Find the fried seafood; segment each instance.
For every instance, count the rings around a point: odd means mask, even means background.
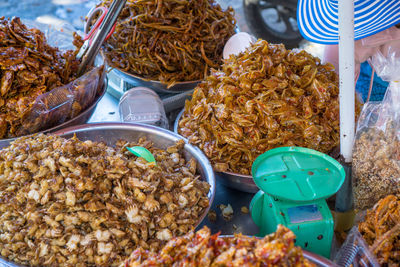
[[[375,254],[379,263],[383,266],[400,266],[400,198],[393,195],[389,195],[378,202],[372,209],[368,210],[364,221],[359,224],[358,229],[369,246],[371,251]]]
[[[1,16],[0,21],[0,138],[11,137],[15,137],[18,130],[22,125],[23,120],[38,96],[62,85],[67,84],[76,78],[75,75],[80,62],[76,59],[74,51],[70,51],[61,52],[56,48],[49,46],[43,33],[37,29],[29,29],[21,22],[19,18],[7,19]]]
[[[0,151],[0,254],[9,260],[25,265],[42,266],[118,266],[139,246],[149,250],[157,249],[164,243],[173,237],[187,233],[196,225],[210,203],[207,197],[210,186],[196,174],[196,163],[193,159],[186,162],[181,153],[184,144],[181,140],[175,145],[163,150],[153,147],[151,142],[142,139],[136,144],[119,141],[114,148],[92,141],[79,141],[76,137],[69,139],[53,136],[40,135],[30,138],[19,138],[8,147]],[[124,147],[128,145],[139,145],[147,148],[155,155],[157,166],[131,154]]]
[[[399,164],[400,154],[400,142],[397,136],[397,132],[398,126],[392,121],[389,120],[384,131],[378,128],[372,127],[361,133],[355,142],[354,146],[352,167],[353,175],[353,189],[355,208],[362,210],[370,208],[382,198],[390,194],[396,194],[400,193],[400,168]]]
[[[218,67],[222,62],[222,51],[226,42],[234,33],[235,22],[233,9],[229,7],[225,12],[214,0],[186,0],[182,1],[172,0],[128,0],[119,17],[117,25],[114,33],[105,45],[105,54],[108,61],[112,66],[145,79],[160,81],[169,87],[180,81],[193,81],[203,79],[210,67]],[[104,0],[103,5],[110,6],[112,0]]]
[[[338,78],[331,64],[320,64],[319,59],[301,50],[286,50],[283,44],[275,45],[263,40],[259,40],[244,52],[236,56],[231,56],[222,66],[222,70],[212,70],[211,74],[195,89],[192,99],[185,104],[185,111],[179,122],[179,133],[188,138],[190,142],[199,146],[212,162],[216,171],[228,171],[244,174],[250,174],[252,164],[256,157],[270,149],[282,146],[298,146],[312,148],[325,153],[334,149],[339,143],[339,119]]]
[[[125,266],[127,267],[142,266],[200,266],[204,267],[211,266],[316,266],[303,257],[301,248],[294,246],[295,235],[288,229],[279,224],[277,231],[260,239],[237,234],[233,237],[222,237],[217,234],[211,235],[210,231],[206,226],[196,232],[191,232],[182,237],[174,238],[167,243],[158,254],[145,251],[141,247],[134,251]]]

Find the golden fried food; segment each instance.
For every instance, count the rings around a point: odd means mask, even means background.
[[[49,46],[43,33],[37,29],[29,29],[21,22],[19,18],[7,19],[1,16],[0,21],[0,138],[11,137],[15,137],[18,130],[22,126],[23,120],[38,96],[62,85],[67,84],[76,78],[75,75],[77,71],[80,61],[76,59],[75,52],[71,51],[60,52],[57,48]]]
[[[145,249],[154,250],[173,237],[185,234],[195,226],[209,205],[208,193],[210,186],[196,174],[196,163],[194,159],[186,162],[182,155],[183,140],[165,150],[154,148],[151,142],[141,139],[137,144],[119,141],[114,149],[102,143],[87,141],[80,141],[75,137],[69,139],[53,136],[40,135],[30,138],[19,138],[8,147],[0,151],[0,254],[9,260],[25,265],[42,266],[118,266],[139,246]],[[138,145],[148,148],[155,156],[157,164],[149,163],[142,158],[138,158],[126,150],[127,145]]]
[[[105,45],[105,54],[110,65],[148,80],[160,81],[170,87],[177,82],[186,81],[193,81],[203,79],[210,67],[218,67],[222,62],[222,51],[226,42],[234,33],[235,22],[233,9],[229,7],[225,12],[214,0],[179,1],[173,0],[128,0],[118,19],[115,31]],[[104,0],[103,5],[110,6],[112,0]]]
[[[379,263],[383,266],[400,266],[400,199],[398,196],[390,195],[380,200],[372,209],[367,210],[367,214],[363,222],[359,223],[358,229],[369,246],[371,251],[375,254]]]
[[[190,142],[199,146],[212,162],[216,171],[230,171],[235,173],[250,174],[252,164],[256,157],[270,149],[282,146],[296,146],[312,148],[326,153],[334,149],[339,143],[339,120],[338,77],[331,64],[321,64],[319,59],[302,50],[286,50],[283,44],[275,45],[263,40],[259,40],[244,52],[236,56],[232,55],[224,63],[221,70],[212,70],[211,74],[195,89],[192,99],[185,104],[185,111],[179,122],[179,133],[188,138]]]
[[[400,154],[400,142],[397,136],[398,130],[397,122],[387,121],[385,130],[373,127],[361,132],[356,140],[354,145],[352,166],[353,176],[353,189],[355,208],[362,210],[373,207],[378,200],[390,194],[396,194],[400,193],[400,168],[399,164]]]
[[[279,224],[277,231],[261,239],[254,237],[250,237],[237,234],[233,237],[222,237],[217,234],[211,235],[210,231],[206,226],[196,232],[191,232],[182,237],[174,238],[167,243],[158,254],[146,251],[142,247],[135,250],[125,265],[126,267],[145,266],[200,266],[204,267],[211,266],[215,267],[220,266],[303,266],[316,266],[303,257],[301,247],[294,247],[295,234],[288,229]]]

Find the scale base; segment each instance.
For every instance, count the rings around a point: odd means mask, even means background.
[[[282,224],[295,233],[296,237],[296,245],[300,246],[304,249],[328,258],[330,257],[334,226],[334,220],[326,202],[324,199],[307,202],[302,204],[279,200],[270,195],[266,194],[260,190],[254,197],[250,205],[251,213],[253,219],[260,229],[259,236],[262,237],[276,231],[278,224]]]

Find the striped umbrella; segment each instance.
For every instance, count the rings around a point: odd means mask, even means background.
[[[339,18],[339,0],[298,0],[297,16],[298,26],[303,37],[310,41],[323,44],[337,44],[339,39]],[[354,39],[356,40],[364,38],[384,30],[400,22],[400,0],[354,0]]]

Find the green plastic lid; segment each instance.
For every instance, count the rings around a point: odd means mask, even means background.
[[[280,147],[268,151],[257,158],[252,165],[252,175],[255,183],[262,191],[279,199],[283,200],[303,202],[321,199],[325,199],[336,193],[340,189],[345,177],[345,172],[340,163],[327,155],[311,149],[299,147]]]

